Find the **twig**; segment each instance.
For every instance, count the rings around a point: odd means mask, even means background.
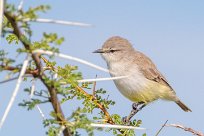
[[[41,56],[42,59],[47,66],[49,68],[55,72],[56,72],[56,68],[55,68],[51,65],[50,65],[48,60],[45,58]]]
[[[1,84],[12,81],[18,79],[18,77],[13,77],[15,78],[11,78],[1,81],[0,80],[0,84]]]
[[[6,109],[0,123],[0,128],[2,128],[4,122],[12,106],[17,94],[21,83],[23,78],[24,73],[25,75],[26,68],[28,64],[30,57],[28,54],[24,62],[23,63],[22,69],[21,69],[18,80],[17,81],[16,86],[13,92],[12,96]]]
[[[95,104],[96,104],[99,109],[101,109],[101,110],[104,114],[106,118],[106,122],[110,124],[114,124],[114,122],[111,117],[107,110],[101,103],[97,101]],[[78,90],[87,97],[89,97],[91,101],[94,101],[96,99],[94,97],[86,92],[80,87],[77,85],[75,85],[76,89]]]
[[[3,27],[3,18],[4,4],[4,0],[0,0],[0,38],[1,40],[1,35]]]
[[[191,128],[183,126],[184,125],[176,124],[167,124],[169,125],[164,125],[168,127],[173,127],[183,129],[185,131],[192,133],[194,135],[200,136],[204,136],[204,134],[201,132],[195,130]]]
[[[94,68],[108,73],[110,71],[106,69],[101,67],[89,62],[78,58],[63,54],[59,53],[55,53],[50,51],[39,50],[35,50],[31,53],[35,54],[38,53],[42,54],[46,54],[52,56],[53,56],[53,55],[61,58],[75,61],[89,66]]]
[[[96,91],[96,81],[94,81],[93,86],[93,93],[92,94],[95,99]],[[95,78],[96,80],[97,76],[97,74]]]
[[[49,99],[49,96],[42,95],[41,93],[35,91],[34,94],[35,96],[39,96],[44,98]]]
[[[17,77],[12,78],[1,81],[0,80],[0,84],[1,84],[12,81],[18,79],[18,75]],[[25,75],[24,74],[23,78],[26,77],[33,77],[33,75],[29,74]]]
[[[27,74],[22,77],[37,77],[38,73],[38,70],[37,69],[35,70],[26,69],[25,74]],[[0,65],[0,68],[4,70],[13,71],[17,71],[15,70],[19,71],[22,70],[20,68],[11,66]],[[0,80],[0,84],[4,83],[18,79],[18,75],[17,77],[12,78],[1,81]]]
[[[34,20],[32,19],[25,19],[22,21],[28,22],[32,22],[47,23],[51,23],[65,25],[74,26],[87,27],[91,27],[94,25],[84,23],[76,22],[68,21],[58,20],[50,19],[39,18],[35,19]]]
[[[57,79],[58,76],[57,71],[57,70],[54,66],[50,65],[48,60],[42,56],[41,55],[42,60],[43,60],[47,67],[45,68],[51,70],[55,72],[53,76],[53,79]]]
[[[167,119],[160,129],[155,136],[158,136],[159,134],[165,126],[167,124],[168,120]]]
[[[15,72],[22,70],[20,68],[11,66],[1,65],[0,64],[0,68],[4,70],[13,71],[17,71]],[[27,69],[26,68],[25,74],[32,74],[35,78],[37,76],[39,71],[38,70],[38,69],[33,70]]]

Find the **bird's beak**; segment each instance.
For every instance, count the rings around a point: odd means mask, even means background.
[[[92,52],[94,53],[102,53],[106,52],[102,49],[98,49],[94,51]]]

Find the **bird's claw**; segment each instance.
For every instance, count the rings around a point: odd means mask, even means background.
[[[128,117],[129,116],[126,116],[122,118],[123,123],[129,125],[130,121]]]
[[[142,110],[143,107],[145,107],[145,103],[144,105],[141,101],[141,103],[133,103],[132,105],[132,109],[130,114],[128,114],[130,115],[122,118],[122,119],[125,124],[130,124],[130,121],[133,116],[138,112],[141,110]]]
[[[137,103],[133,103],[132,105],[132,109],[135,110],[137,110],[139,105],[141,104]]]

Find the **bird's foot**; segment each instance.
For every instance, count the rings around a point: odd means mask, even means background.
[[[141,108],[143,108],[147,105],[143,103],[143,102],[141,103],[133,103],[132,105],[132,109],[130,114],[128,115],[130,116],[123,117],[123,121],[125,124],[129,124],[131,119],[135,114],[141,110],[143,109]]]
[[[129,120],[128,116],[126,116],[122,118],[122,120],[125,125],[129,125],[130,123],[130,118]]]
[[[139,105],[141,105],[141,103],[133,103],[132,106],[132,110],[137,110]]]

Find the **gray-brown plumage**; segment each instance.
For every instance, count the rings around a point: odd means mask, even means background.
[[[157,69],[155,65],[147,56],[142,53],[138,51],[134,51],[136,52],[135,58],[136,56],[137,58],[135,62],[139,66],[140,70],[147,79],[157,82],[160,84],[162,84],[169,87],[170,88],[172,92],[176,94],[175,92],[168,82],[165,78]],[[190,111],[191,111],[186,105],[179,100],[175,101],[183,110],[187,112]]]
[[[129,77],[125,79],[120,79],[114,81],[117,87],[122,94],[126,97],[134,102],[142,102],[146,103],[146,104],[155,100],[160,99],[168,100],[176,102],[184,111],[191,111],[185,104],[180,101],[175,92],[162,74],[158,70],[154,63],[147,56],[140,52],[134,49],[129,41],[120,37],[117,36],[109,38],[104,44],[103,47],[95,52],[100,53],[105,60],[110,71],[111,76],[121,76],[128,75]]]

